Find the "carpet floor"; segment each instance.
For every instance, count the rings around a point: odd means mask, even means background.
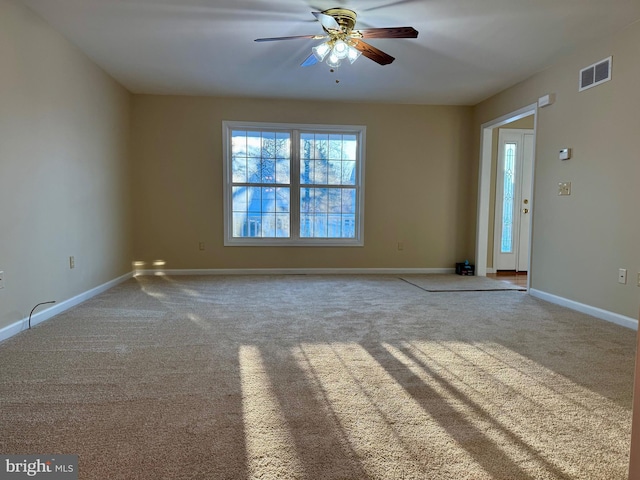
[[[448,292],[429,293],[394,276],[292,276],[137,277],[0,344],[0,454],[79,454],[79,479],[510,479],[625,479],[629,459],[635,332],[540,300],[518,291]]]

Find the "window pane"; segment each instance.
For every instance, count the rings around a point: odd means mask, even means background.
[[[340,238],[342,235],[342,215],[328,215],[328,238]]]
[[[233,155],[232,160],[232,181],[239,183],[245,183],[247,177],[246,168],[246,164],[247,160],[246,157]]]
[[[276,211],[281,213],[286,212],[290,212],[290,188],[276,188]]]
[[[262,175],[261,172],[261,162],[260,158],[254,157],[248,157],[247,160],[247,183],[260,183]]]
[[[315,212],[320,213],[327,213],[328,209],[328,189],[324,188],[315,188],[314,197],[315,195]]]
[[[290,162],[289,158],[278,158],[276,161],[276,167],[275,182],[279,184],[290,184]]]
[[[261,212],[261,187],[247,187],[247,197],[248,209],[247,207],[248,212],[258,213]]]
[[[343,161],[342,164],[342,185],[356,185],[356,161]]]
[[[232,135],[231,143],[232,147],[232,156],[240,156],[247,157],[247,140],[245,131],[237,131],[233,130],[231,135]]]
[[[275,160],[264,160],[264,158],[262,162],[261,175],[261,179],[262,183],[275,183],[276,169],[276,164]]]
[[[262,206],[261,210],[264,214],[264,212],[275,212],[275,188],[271,187],[264,188],[263,186],[262,191]]]
[[[328,184],[327,177],[327,160],[316,160],[314,164],[314,179],[313,183],[318,184]]]
[[[356,189],[342,189],[342,208],[341,212],[344,214],[348,213],[349,214],[354,214],[356,210]]]
[[[314,159],[314,135],[307,133],[302,133],[300,136],[300,159],[304,160],[305,159]]]
[[[355,215],[343,215],[342,226],[342,238],[355,238]]]
[[[247,212],[247,187],[233,187],[232,192],[232,211],[237,212]]]
[[[262,152],[261,157],[265,159],[267,158],[274,159],[276,156],[276,145],[275,141],[276,137],[276,132],[262,132]]]
[[[287,132],[276,132],[276,157],[289,159],[291,156],[291,147],[290,134]]]
[[[315,161],[308,159],[301,161],[300,174],[300,184],[312,184],[314,177],[314,171]]]
[[[504,147],[503,197],[501,252],[502,253],[511,253],[513,250],[513,220],[515,185],[515,161],[517,144],[513,143],[506,143]]]
[[[342,161],[328,161],[327,171],[328,175],[327,180],[327,184],[332,185],[340,185],[342,182]]]
[[[313,212],[315,206],[314,202],[313,189],[311,188],[302,188],[300,191],[300,212]]]
[[[247,237],[247,217],[246,212],[233,212],[233,237]]]
[[[313,236],[313,224],[312,215],[305,213],[306,214],[301,214],[300,219],[300,237],[304,238],[308,238]]]
[[[276,237],[281,238],[288,238],[290,235],[290,215],[287,213],[277,213],[276,216]]]
[[[342,134],[330,134],[329,137],[329,146],[328,159],[333,160],[342,160]]]
[[[342,213],[342,199],[341,201],[342,193],[342,189],[329,189],[328,208],[329,213]]]
[[[322,214],[316,214],[313,220],[314,228],[314,232],[313,236],[316,238],[327,238],[328,234],[327,216]]]
[[[276,237],[275,226],[276,228],[275,221],[275,214],[262,214],[261,235],[263,237]]]
[[[328,134],[315,134],[315,141],[314,158],[317,160],[321,159],[326,160],[328,157]]]
[[[256,214],[250,213],[247,217],[247,228],[246,233],[242,236],[253,237],[261,237],[261,214]]]
[[[357,144],[357,139],[356,135],[343,135],[343,157],[342,155],[343,160],[356,160]]]
[[[246,132],[246,155],[249,157],[255,157],[259,158],[261,155],[261,132],[257,132]]]

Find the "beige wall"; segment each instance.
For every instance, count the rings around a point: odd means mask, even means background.
[[[474,239],[468,223],[476,213],[470,209],[471,170],[475,161],[469,150],[471,107],[455,107],[361,104],[135,95],[133,105],[133,134],[135,229],[135,259],[149,269],[155,261],[164,261],[168,269],[195,268],[391,268],[395,267],[424,268],[453,267],[455,262],[469,257]],[[222,144],[222,120],[355,124],[367,126],[364,247],[331,248],[279,247],[223,247]],[[199,241],[205,242],[206,251],[198,251]],[[405,243],[403,252],[396,249],[399,241]]]
[[[4,271],[5,288],[0,290],[0,329],[26,317],[36,303],[49,300],[63,301],[130,271],[131,246],[129,213],[128,150],[130,95],[68,42],[23,5],[13,0],[0,0],[0,237],[0,270]],[[70,271],[68,258],[75,255],[76,268]]]
[[[532,288],[633,318],[637,313],[640,295],[636,280],[640,267],[640,223],[638,219],[640,164],[636,142],[640,126],[640,94],[637,87],[640,76],[640,23],[636,23],[619,34],[566,57],[556,65],[476,106],[474,113],[474,151],[478,152],[480,125],[534,102],[546,93],[556,93],[556,103],[538,111],[537,130],[534,211],[533,221]],[[613,77],[611,81],[580,93],[577,86],[579,69],[613,54]],[[557,182],[572,181],[572,196],[562,197],[557,196]],[[573,159],[564,162],[558,160],[558,151],[564,147],[573,148]],[[618,268],[627,268],[629,273],[628,285],[620,285],[617,281]]]

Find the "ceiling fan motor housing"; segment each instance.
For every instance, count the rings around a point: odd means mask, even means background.
[[[357,16],[355,12],[351,10],[339,8],[332,8],[324,11],[322,13],[329,16],[333,17],[341,28],[342,32],[348,35],[354,27],[356,23],[356,18]]]

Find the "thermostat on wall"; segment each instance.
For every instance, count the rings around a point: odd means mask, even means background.
[[[559,159],[562,160],[567,160],[571,158],[571,149],[569,148],[563,148],[565,149],[561,149],[559,153]]]

